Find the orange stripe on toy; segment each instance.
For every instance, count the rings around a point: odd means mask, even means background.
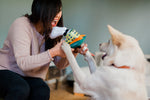
[[[86,35],[80,35],[79,37],[73,40],[70,44],[72,44],[82,39],[84,39],[82,38]]]

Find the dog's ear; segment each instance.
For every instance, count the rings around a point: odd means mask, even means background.
[[[108,28],[111,35],[112,43],[117,46],[120,47],[124,40],[123,35],[122,33],[112,27],[113,26],[108,25]]]

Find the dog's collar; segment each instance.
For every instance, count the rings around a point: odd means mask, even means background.
[[[114,64],[111,65],[115,67],[115,68],[128,69],[133,69],[135,68],[131,68],[130,66],[123,65],[125,66],[117,66]]]

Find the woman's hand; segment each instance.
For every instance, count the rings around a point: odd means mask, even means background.
[[[66,56],[64,52],[61,47],[61,46],[64,41],[62,41],[58,43],[52,48],[50,49],[49,50],[51,57],[59,56],[65,58],[63,57],[67,57]]]
[[[75,48],[75,50],[73,50],[77,53],[80,53],[81,55],[85,55],[88,50],[87,45],[88,44],[83,44],[82,43],[81,48]]]

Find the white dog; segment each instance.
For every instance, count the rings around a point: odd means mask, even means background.
[[[145,65],[146,59],[145,61],[144,55],[138,44],[137,40],[132,37],[125,35],[111,27],[112,26],[108,26],[109,31],[111,35],[111,39],[106,43],[104,43],[100,44],[100,51],[105,52],[105,56],[104,54],[102,58],[103,60],[103,66],[96,68],[96,65],[92,57],[88,52],[85,57],[85,58],[88,62],[90,69],[92,69],[90,76],[89,76],[82,72],[82,71],[77,63],[75,58],[72,53],[70,46],[66,43],[65,42],[62,44],[62,48],[64,51],[70,64],[71,68],[72,68],[75,79],[79,85],[86,93],[87,94],[91,96],[92,100],[147,100],[147,94],[145,84],[145,77],[144,73]]]

